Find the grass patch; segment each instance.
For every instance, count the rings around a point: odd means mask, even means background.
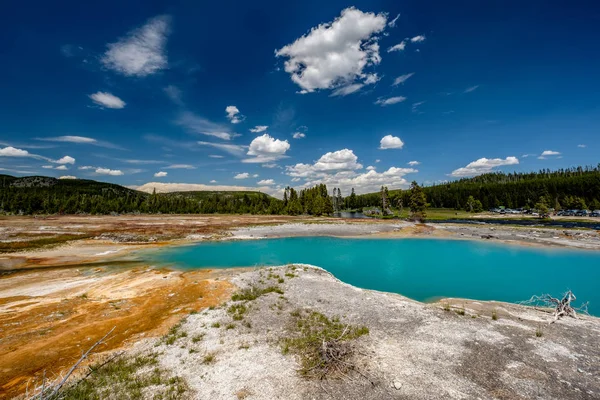
[[[230,323],[226,325],[225,328],[227,330],[235,329],[235,324],[231,323]]]
[[[203,333],[201,334],[196,335],[191,338],[192,343],[197,343],[203,340],[205,334]]]
[[[216,323],[211,324],[211,327],[216,328],[220,328],[221,324],[218,322],[214,322]]]
[[[299,357],[301,367],[299,371],[303,376],[322,379],[327,376],[335,377],[342,376],[354,367],[350,362],[353,352],[351,341],[370,332],[366,326],[354,326],[340,322],[339,317],[330,318],[320,313],[297,310],[291,313],[293,320],[293,335],[281,339],[281,346],[283,354],[292,353]]]
[[[238,321],[242,320],[248,309],[244,304],[235,304],[231,306],[227,309],[227,313],[231,316],[233,320]]]
[[[293,273],[289,272],[288,272],[284,274],[286,275],[285,276],[289,278],[294,278],[298,276]]]
[[[209,352],[211,353],[207,353],[203,358],[202,364],[211,364],[215,362],[216,360],[216,353],[214,352]]]
[[[447,301],[446,303],[444,303],[443,309],[444,311],[449,312],[451,309],[450,305]]]
[[[493,310],[492,312],[492,316],[491,317],[493,321],[498,320],[498,315],[496,310]]]
[[[188,336],[187,332],[186,332],[182,330],[181,329],[182,322],[179,323],[171,327],[168,332],[164,337],[163,335],[162,341],[167,345],[173,345],[178,339],[183,338]]]
[[[103,366],[91,366],[91,375],[86,379],[76,384],[66,388],[60,396],[61,399],[72,400],[80,400],[84,399],[97,400],[109,398],[122,399],[131,399],[135,400],[144,398],[144,393],[150,387],[155,399],[179,399],[189,389],[180,377],[169,377],[166,372],[158,367],[157,354],[146,355],[133,358],[119,358]]]
[[[274,293],[283,294],[283,290],[276,286],[271,286],[264,288],[259,288],[255,286],[251,286],[253,287],[243,289],[233,294],[231,299],[234,301],[252,301],[263,295],[270,293]]]

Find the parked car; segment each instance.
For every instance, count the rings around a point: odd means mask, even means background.
[[[600,217],[600,210],[593,210],[593,212],[589,215],[592,217]]]
[[[589,216],[590,212],[589,210],[579,210],[575,213],[575,217],[576,216],[584,217]]]

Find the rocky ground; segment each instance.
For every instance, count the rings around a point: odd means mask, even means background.
[[[187,386],[186,397],[201,399],[560,399],[594,399],[600,397],[600,319],[589,317],[579,319],[565,318],[552,325],[549,313],[506,303],[484,303],[450,299],[434,304],[419,303],[398,295],[359,289],[340,282],[323,270],[300,265],[262,269],[241,273],[230,280],[241,289],[250,288],[257,290],[275,286],[281,291],[266,293],[252,300],[230,301],[219,307],[188,316],[168,335],[160,339],[138,342],[131,354],[156,354],[160,368],[183,380]],[[286,341],[298,335],[299,315],[307,315],[315,311],[332,320],[337,316],[342,326],[369,328],[367,333],[351,340],[352,352],[346,360],[354,367],[342,374],[320,377],[302,375],[302,355],[286,349]]]

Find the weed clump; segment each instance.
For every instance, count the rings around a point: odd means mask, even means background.
[[[495,310],[493,310],[492,313],[492,320],[494,320],[494,321],[498,319],[497,311]]]
[[[331,319],[321,313],[296,310],[292,312],[294,333],[289,337],[281,338],[282,353],[286,354],[291,352],[299,357],[301,367],[299,371],[304,377],[322,379],[326,377],[339,377],[356,368],[351,361],[354,352],[352,340],[369,333],[369,329],[364,326],[354,326],[340,322],[339,318],[335,317]]]
[[[270,293],[274,293],[283,294],[283,290],[276,286],[271,286],[264,288],[259,288],[255,286],[251,286],[253,287],[243,289],[233,294],[231,299],[234,301],[252,301],[263,295]]]
[[[238,321],[242,320],[248,309],[244,304],[235,304],[231,306],[227,309],[227,313],[231,316],[233,320]]]
[[[202,364],[210,364],[216,361],[216,353],[212,352],[211,353],[207,353],[204,357],[202,362],[204,363]]]
[[[164,337],[163,335],[162,341],[167,345],[173,345],[178,339],[183,338],[188,336],[186,332],[181,330],[181,322],[171,327],[168,332]]]

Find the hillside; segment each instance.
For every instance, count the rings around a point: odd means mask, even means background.
[[[194,191],[151,194],[114,184],[82,179],[58,179],[50,177],[32,176],[19,178],[8,175],[0,175],[0,212],[20,214],[71,214],[84,213],[97,214],[120,213],[269,213],[279,208],[269,208],[280,201],[264,193],[251,191]]]

